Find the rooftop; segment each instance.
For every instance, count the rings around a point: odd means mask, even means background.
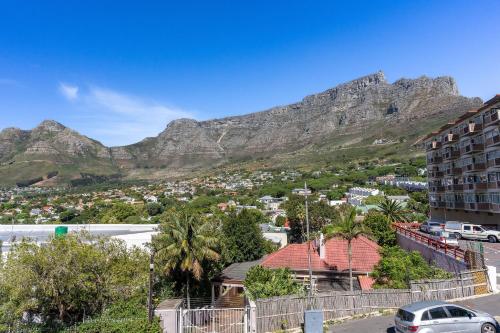
[[[320,258],[318,249],[312,243],[294,244],[290,244],[264,258],[261,265],[270,268],[282,268],[287,267],[295,271],[308,270],[308,261],[307,246],[311,245],[311,262],[313,271],[319,272],[323,271],[336,271],[341,272],[348,271],[347,241],[337,238],[333,238],[325,242],[325,250],[326,252],[324,260]],[[380,259],[379,246],[374,242],[362,236],[352,241],[352,269],[356,272],[371,272]]]

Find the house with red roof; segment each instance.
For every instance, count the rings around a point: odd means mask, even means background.
[[[337,291],[349,291],[349,270],[347,241],[340,238],[334,238],[326,240],[321,236],[319,240],[298,244],[291,244],[248,265],[236,264],[231,265],[224,270],[221,275],[213,281],[220,287],[237,287],[241,292],[243,288],[243,282],[247,272],[252,266],[259,265],[271,269],[286,268],[290,269],[296,279],[305,284],[309,284],[308,252],[310,250],[313,288],[318,292]],[[375,242],[363,236],[352,240],[352,268],[354,280],[353,282],[355,290],[367,290],[371,289],[374,281],[369,275],[380,260],[379,245]],[[233,265],[239,266],[238,276],[231,276],[234,269]],[[248,269],[243,272],[242,267]]]
[[[295,275],[297,279],[306,280],[309,278],[308,269],[308,245],[311,253],[311,265],[313,276],[313,285],[317,291],[340,290],[349,290],[349,285],[348,254],[347,241],[339,238],[333,238],[325,241],[322,240],[299,244],[291,244],[267,256],[260,264],[264,267],[273,269],[280,268],[289,268]],[[356,289],[361,289],[368,286],[367,279],[375,266],[381,259],[379,252],[380,246],[373,241],[363,236],[352,240],[352,269],[354,277],[364,276],[363,285],[359,280],[354,283]]]

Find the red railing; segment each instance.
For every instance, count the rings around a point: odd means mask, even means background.
[[[465,261],[465,251],[456,246],[452,246],[438,241],[418,231],[419,223],[394,223],[393,225],[396,230],[396,232],[425,245],[437,251],[442,252],[461,261]]]

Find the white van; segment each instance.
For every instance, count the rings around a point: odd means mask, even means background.
[[[478,240],[487,240],[493,243],[500,241],[500,231],[488,230],[484,229],[482,226],[463,222],[449,221],[445,223],[444,230],[451,233],[454,233],[458,239],[463,238],[463,239]]]

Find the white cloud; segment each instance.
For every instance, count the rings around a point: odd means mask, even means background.
[[[91,137],[96,139],[109,146],[124,145],[138,142],[146,137],[156,136],[163,130],[169,122],[175,119],[188,117],[192,119],[193,115],[187,111],[148,99],[132,95],[106,88],[92,86],[88,89],[82,90],[79,94],[78,113],[74,113],[74,117],[78,118],[79,125],[85,127],[85,133]]]
[[[59,83],[59,92],[67,99],[71,101],[73,101],[77,99],[78,98],[79,88],[78,86],[75,86],[64,83]]]

